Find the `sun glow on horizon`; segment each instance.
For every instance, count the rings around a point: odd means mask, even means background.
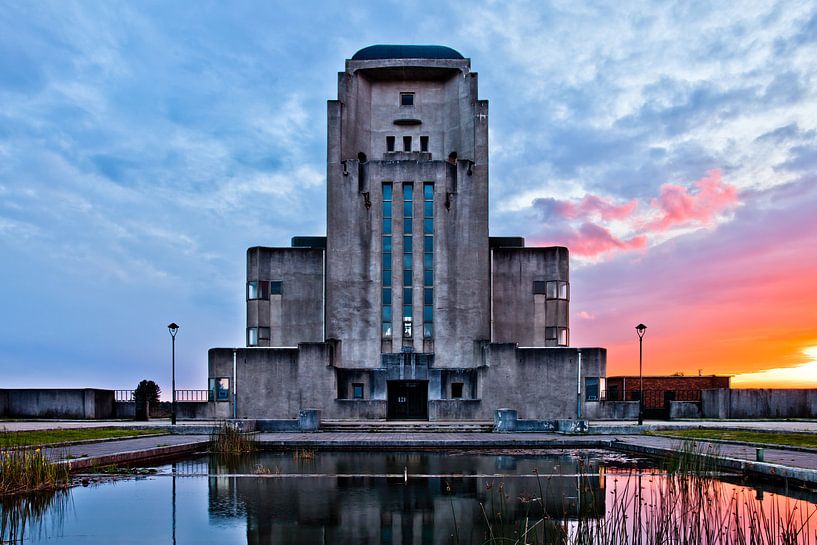
[[[755,372],[737,374],[732,378],[731,385],[736,388],[755,388],[759,387],[770,388],[817,388],[817,346],[809,346],[801,352],[812,361],[789,367],[773,368]]]

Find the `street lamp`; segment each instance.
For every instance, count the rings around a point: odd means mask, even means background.
[[[179,327],[176,323],[172,323],[167,326],[172,339],[172,386],[171,421],[172,425],[176,425],[176,404],[175,381],[175,337],[179,328]]]
[[[643,424],[643,399],[644,395],[643,384],[643,339],[647,326],[641,323],[635,327],[639,338],[639,368],[640,386],[638,422],[639,426]]]

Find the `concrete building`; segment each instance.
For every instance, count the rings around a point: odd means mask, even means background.
[[[327,194],[327,237],[294,237],[290,248],[253,247],[247,251],[247,347],[212,349],[209,354],[210,395],[218,415],[256,418],[296,418],[301,408],[321,409],[324,418],[399,419],[490,419],[500,407],[516,409],[521,419],[577,418],[586,403],[594,403],[605,380],[605,349],[569,347],[569,259],[566,247],[526,248],[522,237],[490,237],[488,219],[488,101],[478,99],[478,79],[468,60],[446,46],[375,46],[357,51],[338,78],[338,99],[328,101]]]

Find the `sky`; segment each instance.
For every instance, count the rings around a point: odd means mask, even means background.
[[[291,236],[325,234],[326,100],[337,97],[337,74],[356,50],[376,43],[443,44],[461,51],[480,75],[480,98],[490,100],[490,234],[525,236],[528,245],[567,245],[571,251],[571,345],[608,347],[608,375],[638,373],[637,323],[645,323],[644,374],[731,374],[734,386],[817,386],[817,4],[813,2],[547,2],[453,1],[314,2],[4,1],[0,13],[0,363],[4,387],[92,387],[130,389],[146,377],[170,390],[170,321],[181,325],[176,341],[177,388],[206,388],[207,349],[244,345],[245,250],[252,245],[287,246]]]

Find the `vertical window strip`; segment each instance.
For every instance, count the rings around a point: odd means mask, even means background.
[[[412,321],[413,319],[413,293],[412,289],[413,283],[413,246],[412,242],[413,224],[413,182],[404,182],[402,186],[403,194],[404,233],[403,244],[403,336],[407,338],[412,337],[413,333]]]
[[[382,283],[383,287],[382,292],[382,338],[392,338],[392,292],[391,288],[392,262],[392,213],[393,187],[391,182],[384,182],[382,186],[383,196],[383,222],[382,245],[381,249],[383,258],[382,267]]]
[[[434,184],[426,181],[423,185],[423,233],[424,237],[423,274],[423,338],[433,338],[434,334],[433,324],[434,320],[433,290],[433,245],[434,223]]]

